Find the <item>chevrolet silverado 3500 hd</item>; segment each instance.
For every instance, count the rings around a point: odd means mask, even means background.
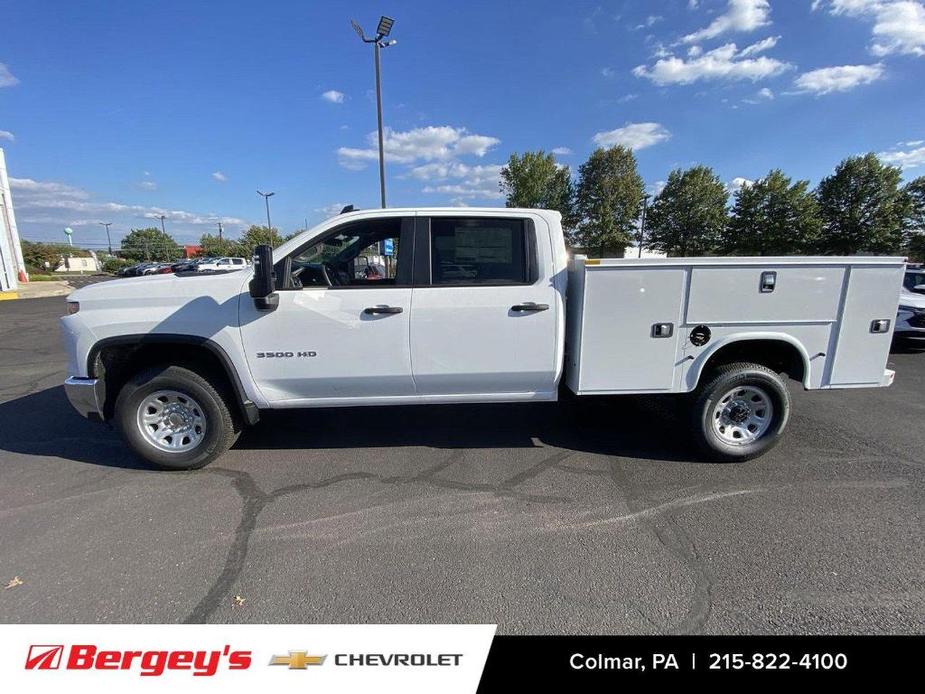
[[[253,266],[222,274],[184,274],[125,279],[88,286],[71,293],[62,326],[68,354],[67,396],[82,415],[114,422],[134,452],[155,465],[178,469],[201,468],[224,452],[246,424],[256,422],[262,409],[405,404],[556,401],[561,381],[576,395],[676,394],[689,400],[692,437],[713,460],[743,460],[762,454],[777,442],[787,425],[791,404],[782,373],[812,389],[889,386],[894,376],[886,367],[904,268],[903,258],[807,257],[620,259],[568,259],[558,212],[529,209],[452,209],[372,210],[346,213],[328,220],[277,248],[257,247]],[[355,269],[368,257],[387,257],[385,272],[366,276]]]

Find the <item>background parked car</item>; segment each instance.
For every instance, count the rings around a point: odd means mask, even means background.
[[[198,264],[198,271],[225,271],[242,269],[248,265],[248,261],[244,258],[240,257],[221,257],[223,258],[208,259],[208,263],[205,258]]]
[[[905,273],[900,295],[894,336],[902,338],[925,338],[925,268],[908,268]]]

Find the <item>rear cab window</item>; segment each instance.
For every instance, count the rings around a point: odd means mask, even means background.
[[[536,254],[532,228],[526,220],[485,217],[433,217],[430,226],[430,285],[502,285],[531,284],[534,280],[535,258]]]

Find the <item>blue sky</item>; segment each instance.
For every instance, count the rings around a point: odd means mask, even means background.
[[[654,191],[674,167],[708,163],[730,186],[763,176],[772,166],[815,183],[843,157],[872,150],[904,168],[907,179],[925,173],[925,7],[921,0],[624,0],[605,2],[275,2],[96,2],[0,0],[0,146],[5,150],[21,235],[30,239],[61,239],[64,225],[75,229],[75,242],[93,246],[106,240],[98,221],[112,221],[115,238],[166,213],[168,230],[182,241],[194,240],[222,219],[230,236],[265,217],[256,189],[273,190],[273,223],[287,233],[319,221],[341,205],[378,206],[372,50],[360,43],[348,24],[353,17],[371,32],[383,12],[395,17],[394,45],[383,52],[389,205],[503,205],[496,193],[498,170],[512,151],[555,149],[559,160],[575,169],[598,144],[624,143],[635,149],[642,175]]]

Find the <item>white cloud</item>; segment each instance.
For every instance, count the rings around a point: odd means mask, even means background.
[[[227,181],[227,177],[222,171],[218,170],[211,174],[211,176],[215,181],[219,182],[223,182]]]
[[[500,143],[499,139],[493,137],[468,133],[467,129],[448,126],[428,126],[403,132],[386,129],[384,135],[384,150],[387,161],[406,164],[411,164],[421,161],[448,160],[461,156],[471,155],[482,158],[491,148]],[[341,147],[337,151],[341,165],[349,169],[363,169],[368,163],[378,160],[377,133],[372,131],[367,137],[368,148]]]
[[[769,101],[775,98],[774,92],[766,87],[761,89],[752,97],[743,99],[744,102],[750,104],[757,104],[763,101]]]
[[[552,149],[551,152],[553,154],[563,156],[571,155],[573,153],[571,149],[563,146],[564,147],[557,147]]]
[[[799,93],[811,93],[819,95],[851,90],[859,86],[869,84],[881,78],[885,73],[884,68],[881,63],[870,65],[849,65],[828,67],[814,70],[804,73],[795,79],[794,83]]]
[[[747,57],[759,54],[775,47],[781,36],[771,36],[748,46],[740,52],[740,57]]]
[[[914,168],[920,166],[925,165],[925,146],[921,146],[915,147],[915,145],[922,145],[923,141],[916,141],[905,144],[916,148],[908,150],[893,150],[889,152],[882,152],[877,155],[884,162],[906,169]]]
[[[500,142],[499,138],[471,133],[466,129],[449,126],[427,126],[403,132],[385,130],[384,148],[387,161],[406,165],[405,176],[427,182],[422,192],[452,195],[458,204],[465,199],[496,199],[500,197],[498,186],[502,166],[498,164],[470,165],[460,160],[465,157],[482,158]],[[377,132],[367,135],[368,148],[341,147],[337,151],[341,165],[348,169],[361,169],[378,159]]]
[[[148,180],[144,180],[139,182],[138,186],[143,189],[149,191],[153,191],[157,190],[157,183],[154,181]]]
[[[230,228],[247,226],[247,221],[235,217],[150,206],[99,200],[86,190],[57,181],[39,181],[28,178],[10,178],[10,184],[14,194],[14,202],[22,222],[40,227],[37,231],[41,233],[43,227],[54,226],[56,234],[62,224],[75,227],[87,226],[96,230],[97,224],[102,219],[114,222],[116,230],[140,226],[162,214],[166,216],[171,227],[169,231],[179,240],[194,240],[202,233],[202,227],[212,227],[218,220]]]
[[[15,142],[15,136],[12,132],[5,130],[0,130],[0,140],[6,140],[10,142]]]
[[[735,193],[744,187],[749,187],[753,185],[755,181],[742,177],[735,177],[726,186],[730,193]]]
[[[877,56],[883,56],[891,54],[906,54],[920,56],[925,56],[925,6],[919,0],[828,0],[829,14],[865,18],[873,21],[872,41],[869,47],[870,52]],[[812,9],[816,9],[823,4],[823,0],[817,0]]]
[[[410,177],[430,182],[421,190],[425,193],[438,193],[456,196],[456,200],[477,198],[484,199],[496,199],[502,197],[499,190],[500,173],[503,166],[498,164],[480,165],[468,165],[461,162],[436,162],[413,167],[409,172]]]
[[[0,63],[0,88],[14,86],[18,84],[19,80],[12,74],[4,63]]]
[[[335,202],[320,208],[316,208],[314,212],[320,212],[324,214],[326,218],[332,217],[338,215],[348,203]]]
[[[610,67],[603,67],[600,71],[601,75],[606,78],[611,78],[615,76],[615,70]]]
[[[699,0],[688,0],[688,9],[693,10],[698,8],[699,4]]]
[[[321,98],[331,103],[339,104],[343,103],[345,98],[345,94],[339,91],[335,90],[329,90],[324,92],[321,96]]]
[[[602,147],[609,147],[617,145],[622,145],[634,150],[639,150],[670,139],[671,134],[663,125],[653,122],[629,123],[623,127],[609,131],[597,132],[592,139],[595,144]]]
[[[790,64],[765,56],[754,57],[756,53],[766,50],[776,44],[776,39],[770,43],[766,38],[739,51],[734,43],[729,43],[686,60],[673,55],[659,60],[650,68],[643,65],[638,66],[632,71],[635,76],[648,79],[661,86],[672,84],[689,84],[702,80],[747,80],[755,81],[776,76],[792,68]]]
[[[770,24],[770,6],[767,0],[729,0],[726,12],[718,16],[706,27],[683,37],[682,42],[687,43],[693,43],[714,38],[726,33],[737,32],[751,32],[758,28]]]
[[[650,15],[642,22],[633,28],[637,30],[651,27],[658,22],[663,21],[663,17],[659,15]]]

